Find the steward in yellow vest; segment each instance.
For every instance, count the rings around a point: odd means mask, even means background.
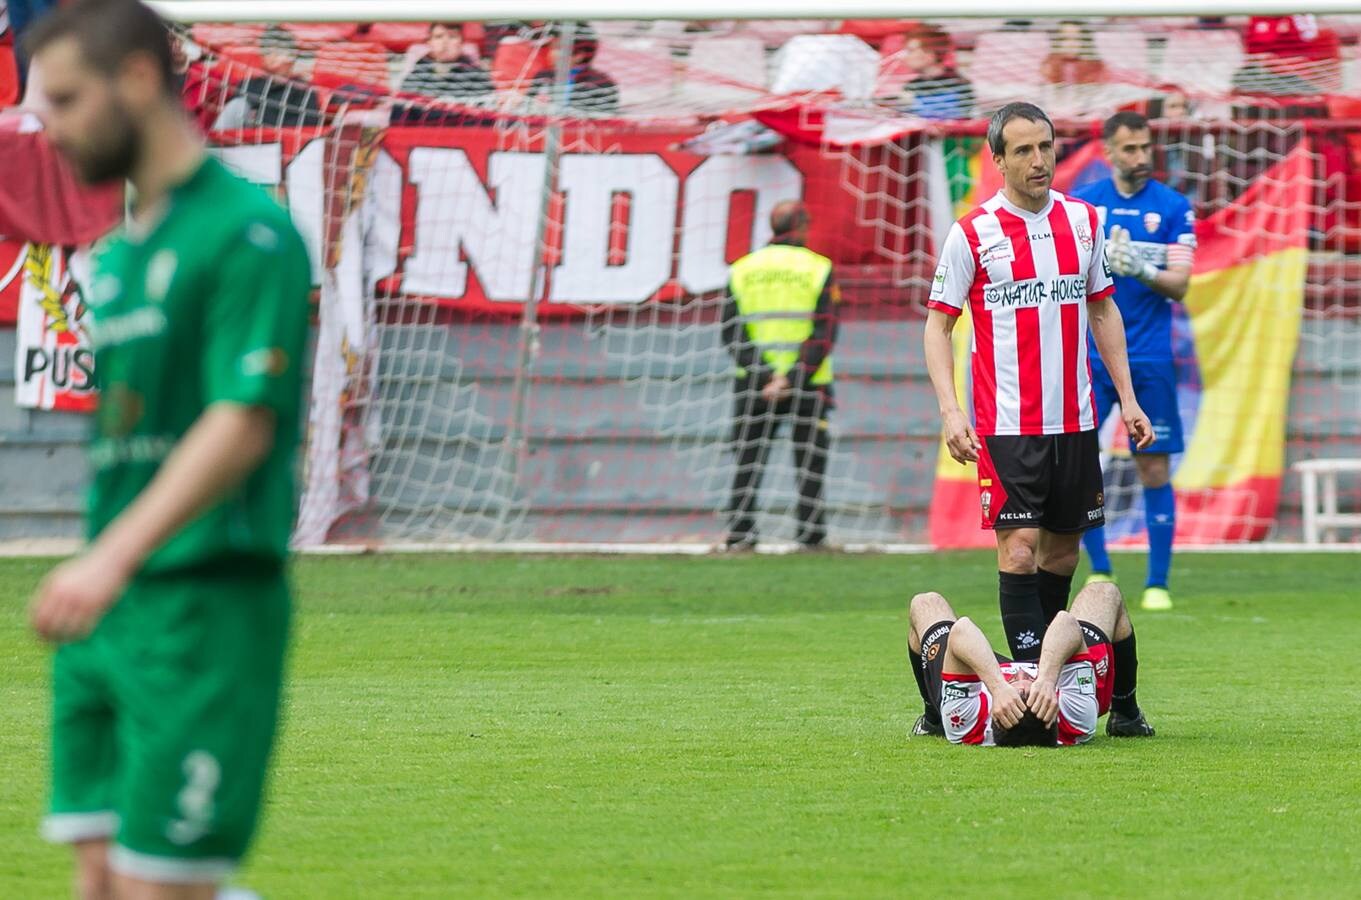
[[[739,259],[730,266],[729,297],[724,309],[722,337],[735,361],[735,399],[731,439],[737,462],[728,510],[729,532],[725,546],[730,550],[752,549],[756,543],[757,494],[769,449],[783,421],[790,419],[798,497],[796,541],[810,549],[825,542],[826,526],[821,494],[830,444],[827,415],[832,406],[832,348],[836,338],[839,291],[833,278],[831,261],[805,247],[810,220],[806,207],[796,200],[779,203],[771,213],[772,243]]]

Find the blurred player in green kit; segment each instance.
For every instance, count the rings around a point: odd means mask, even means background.
[[[284,562],[294,511],[294,465],[302,400],[300,365],[307,330],[310,272],[304,244],[283,209],[263,191],[237,178],[211,157],[178,103],[165,25],[138,0],[76,0],[35,25],[25,39],[45,101],[47,134],[87,182],[129,179],[135,192],[131,218],[99,249],[86,295],[101,400],[90,447],[89,544],[80,556],[55,568],[38,589],[30,614],[37,634],[57,645],[53,669],[52,792],[44,836],[76,848],[76,893],[83,898],[210,898],[243,857],[257,824],[278,717],[290,612]]]

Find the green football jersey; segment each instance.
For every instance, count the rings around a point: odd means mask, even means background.
[[[163,217],[142,236],[126,228],[97,251],[87,299],[100,400],[90,449],[89,536],[93,539],[147,487],[173,448],[210,405],[223,402],[271,408],[277,417],[273,446],[263,464],[236,490],[175,534],[145,562],[142,573],[153,574],[248,557],[264,560],[284,558],[295,511],[294,458],[299,440],[303,356],[309,319],[310,269],[306,248],[285,210],[260,188],[233,175],[211,156],[183,183],[170,192]]]

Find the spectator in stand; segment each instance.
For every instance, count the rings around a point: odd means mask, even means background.
[[[487,22],[484,27],[484,36],[480,49],[482,58],[489,61],[493,59],[501,42],[508,39],[533,39],[535,30],[534,25],[529,22],[517,20],[506,20],[495,22]]]
[[[1182,120],[1191,118],[1191,102],[1185,93],[1176,87],[1170,87],[1164,94],[1151,100],[1149,107],[1149,117],[1153,119]]]
[[[604,73],[591,66],[598,48],[598,38],[593,28],[584,22],[577,22],[572,32],[573,37],[567,85],[560,87],[556,85],[557,54],[561,52],[560,26],[552,25],[548,33],[552,40],[550,64],[535,74],[530,86],[529,97],[546,103],[551,99],[574,111],[609,113],[617,112],[619,107],[619,92],[616,83]],[[555,96],[560,91],[562,96]]]
[[[257,127],[312,127],[322,125],[323,118],[316,92],[310,85],[299,83],[294,68],[297,51],[296,42],[291,32],[278,26],[271,26],[261,36],[259,46],[264,73],[244,81],[213,124],[213,131]]]
[[[903,52],[904,60],[916,75],[903,86],[903,108],[911,114],[926,119],[964,119],[971,117],[974,106],[974,95],[971,83],[946,63],[952,47],[950,37],[938,27],[925,25],[906,34]]]
[[[410,75],[403,80],[401,90],[404,95],[423,94],[457,104],[476,103],[491,97],[494,89],[490,73],[485,67],[464,55],[463,25],[457,23],[433,23],[430,27],[428,39],[429,54],[417,61]],[[395,125],[419,125],[434,126],[491,124],[492,120],[482,116],[470,115],[459,109],[450,109],[435,103],[412,101],[399,103],[393,108],[391,123]]]
[[[488,69],[464,55],[463,27],[461,23],[449,22],[437,22],[430,26],[428,37],[428,54],[417,61],[411,73],[402,83],[401,90],[406,93],[427,94],[450,100],[471,101],[482,99],[491,94],[493,88]]]
[[[1150,119],[1159,121],[1160,127],[1157,133],[1161,140],[1163,153],[1163,183],[1192,201],[1193,205],[1198,201],[1198,187],[1208,175],[1209,162],[1213,157],[1213,137],[1207,133],[1203,137],[1181,126],[1194,118],[1193,109],[1188,96],[1177,87],[1169,87],[1164,94],[1151,100],[1148,109]],[[1207,139],[1210,146],[1204,146]]]
[[[1106,71],[1096,52],[1093,36],[1087,25],[1079,20],[1064,20],[1058,23],[1056,31],[1051,35],[1051,53],[1041,62],[1041,72],[1046,81],[1052,84],[1091,84],[1106,81]]]

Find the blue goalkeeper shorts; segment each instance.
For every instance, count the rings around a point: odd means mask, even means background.
[[[1131,449],[1137,452],[1156,454],[1184,453],[1184,436],[1177,398],[1175,365],[1172,359],[1163,360],[1131,359],[1130,363],[1131,377],[1136,399],[1152,423],[1155,439],[1149,447],[1142,451]],[[1106,369],[1099,359],[1092,358],[1092,373],[1097,422],[1103,423],[1118,399],[1115,388]]]

